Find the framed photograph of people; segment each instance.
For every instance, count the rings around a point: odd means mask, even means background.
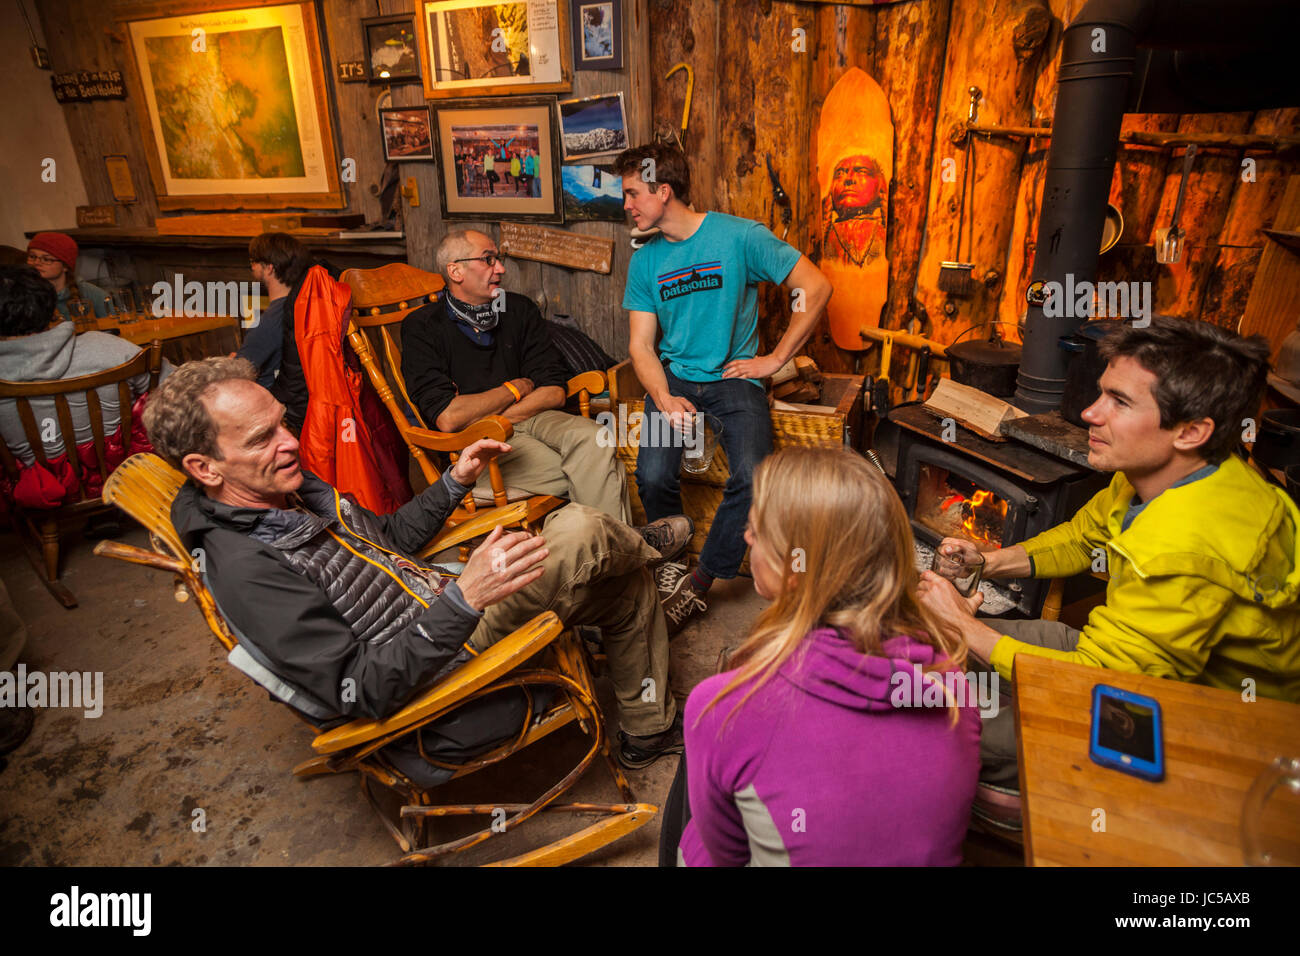
[[[308,2],[274,3],[186,0],[151,5],[151,19],[124,11],[120,16],[130,53],[127,59],[131,93],[160,210],[297,207],[340,208],[344,207],[315,4]]]
[[[385,160],[391,162],[434,161],[434,152],[430,113],[427,106],[414,107],[384,108],[379,110],[383,140]]]
[[[558,101],[564,162],[587,161],[597,158],[610,158],[628,147],[627,126],[622,92]]]
[[[418,40],[412,14],[367,18],[361,21],[364,41],[366,70],[368,81],[373,84],[398,84],[419,82],[421,78]]]
[[[572,35],[574,66],[576,70],[614,70],[623,68],[623,30],[621,0],[569,0]]]
[[[436,156],[442,172],[440,196],[443,219],[482,220],[504,219],[539,222],[562,222],[562,207],[559,172],[559,147],[554,124],[555,99],[549,97],[520,97],[509,100],[475,100],[435,106]]]
[[[429,99],[466,96],[563,92],[571,89],[567,0],[418,0],[418,33],[427,66],[424,76],[425,95]]]

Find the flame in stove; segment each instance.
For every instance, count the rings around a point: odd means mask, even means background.
[[[1004,520],[1007,512],[1006,502],[998,498],[990,491],[977,489],[967,504],[962,507],[963,517],[962,526],[969,539],[976,543],[999,543]],[[999,536],[996,540],[993,535],[994,531]]]

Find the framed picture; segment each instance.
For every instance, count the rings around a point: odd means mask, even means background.
[[[420,161],[433,161],[434,156],[430,114],[427,106],[419,107],[385,108],[379,110],[385,160],[395,162]]]
[[[431,99],[472,95],[531,94],[571,90],[571,69],[568,57],[568,0],[418,0],[418,34],[428,67],[424,79],[425,96]]]
[[[614,70],[623,68],[623,30],[621,0],[570,0],[574,67],[578,70]]]
[[[560,121],[563,157],[566,162],[601,157],[610,157],[628,148],[627,127],[622,92],[559,101]]]
[[[279,4],[245,0],[241,3],[178,0],[149,7],[157,15],[149,19],[121,18],[131,54],[127,57],[135,105],[153,183],[161,210],[301,207],[340,208],[344,206],[314,3],[304,2]]]
[[[564,216],[566,222],[583,221],[602,221],[623,223],[627,219],[623,208],[622,179],[609,166],[568,164],[561,167],[561,176]]]
[[[421,78],[418,39],[416,35],[413,16],[409,14],[368,18],[361,20],[363,32],[367,78],[371,84],[397,84],[419,82]]]
[[[521,97],[508,100],[478,100],[434,107],[438,158],[442,172],[441,211],[444,219],[496,220],[562,222],[562,211],[559,186],[559,146],[554,131],[554,99],[550,97]]]

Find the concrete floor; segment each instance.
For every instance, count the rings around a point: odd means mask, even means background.
[[[399,850],[362,795],[354,775],[297,780],[289,771],[310,754],[311,730],[230,665],[193,605],[176,603],[168,574],[93,556],[90,544],[75,529],[65,537],[62,580],[77,596],[81,606],[65,611],[40,583],[12,533],[0,533],[0,573],[30,634],[22,659],[30,670],[103,672],[103,715],[87,719],[80,710],[39,710],[33,732],[0,773],[0,865],[373,865],[392,861]],[[738,645],[763,604],[746,577],[714,586],[708,616],[691,624],[673,643],[673,691],[681,702],[698,682],[715,672],[721,649]],[[530,800],[554,782],[554,769],[577,760],[583,739],[577,729],[567,728],[508,762],[442,788],[448,802]],[[580,826],[567,814],[544,815],[462,862],[523,851]],[[645,866],[657,863],[658,817],[639,830],[584,860],[588,865]],[[671,756],[628,776],[639,800],[662,806],[679,759]],[[569,794],[574,801],[617,802],[620,798],[607,773],[597,763]],[[142,528],[123,535],[126,543],[148,547]]]

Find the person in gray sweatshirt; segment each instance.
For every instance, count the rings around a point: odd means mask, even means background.
[[[58,380],[96,373],[121,365],[139,353],[141,348],[116,336],[94,331],[77,334],[72,323],[61,319],[56,311],[54,288],[30,267],[7,267],[0,270],[0,379],[17,382]],[[22,466],[31,465],[36,458],[28,442],[14,400],[0,400],[0,435]],[[45,457],[54,459],[65,451],[53,399],[38,399],[31,402],[33,416],[39,425],[47,420],[56,423],[54,428],[42,429]],[[76,393],[66,396],[74,430],[73,446],[94,440],[85,393]],[[111,434],[119,427],[120,415],[117,386],[111,385],[96,389],[102,411],[105,435]],[[132,395],[137,396],[148,390],[147,372],[130,380]],[[172,368],[165,363],[162,375],[166,375]]]

